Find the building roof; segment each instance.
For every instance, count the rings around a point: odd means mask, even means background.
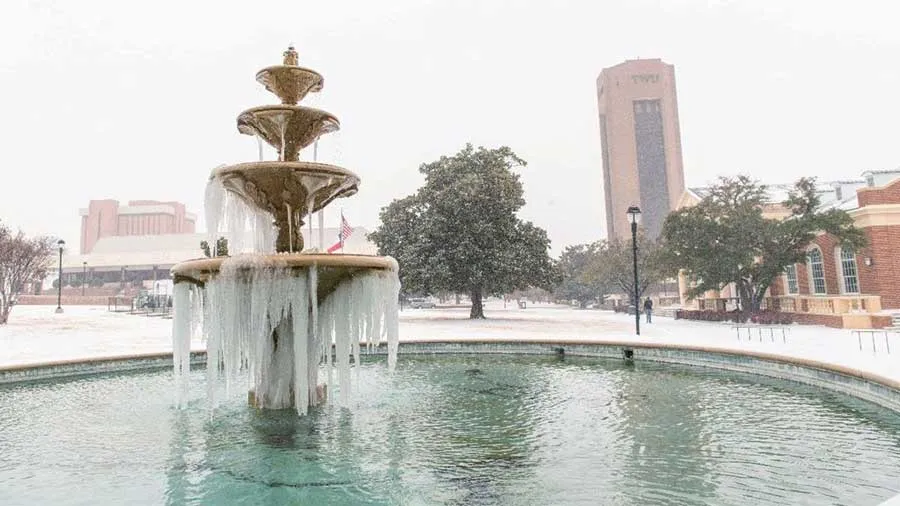
[[[820,210],[839,209],[849,211],[859,207],[856,190],[867,186],[868,182],[864,179],[845,179],[832,181],[816,181],[816,189],[821,201]],[[794,184],[765,184],[767,192],[767,203],[776,204],[784,202],[788,197],[790,191],[794,188]],[[685,190],[700,200],[709,195],[709,187],[692,187]],[[897,175],[892,180],[900,177],[900,170],[887,170],[885,171],[868,171],[863,173],[864,178],[867,174]],[[879,182],[884,184],[886,178]]]

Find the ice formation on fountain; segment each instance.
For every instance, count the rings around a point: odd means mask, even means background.
[[[173,267],[174,288],[173,354],[179,403],[184,402],[190,368],[191,337],[203,337],[207,346],[207,371],[210,397],[221,380],[229,391],[237,378],[249,375],[249,399],[257,407],[272,409],[295,408],[301,415],[326,398],[335,398],[345,406],[351,389],[351,364],[360,365],[361,346],[371,347],[386,342],[389,368],[395,367],[398,344],[398,266],[392,258],[363,255],[323,254],[303,250],[302,219],[325,207],[330,201],[356,193],[358,176],[337,166],[299,160],[299,151],[323,134],[337,130],[337,119],[323,111],[296,105],[307,93],[321,90],[322,78],[317,72],[297,66],[297,53],[289,47],[283,65],[262,69],[256,79],[282,99],[282,105],[254,107],[238,116],[238,131],[268,142],[279,152],[279,160],[245,163],[214,168],[206,190],[205,209],[210,246],[214,248],[223,229],[231,256],[223,257],[213,248],[212,257],[184,262]],[[319,374],[323,367],[326,373],[321,384]]]

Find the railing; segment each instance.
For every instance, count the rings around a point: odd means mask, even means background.
[[[768,297],[765,301],[765,307],[770,310],[785,312],[820,314],[831,314],[838,315],[854,313],[876,313],[881,311],[881,297],[876,295],[846,295],[824,296],[807,296],[798,295],[794,296],[786,296]]]

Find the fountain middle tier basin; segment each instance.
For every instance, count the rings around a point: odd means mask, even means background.
[[[290,65],[280,65],[264,68],[256,74],[256,80],[281,99],[283,104],[295,105],[309,93],[322,91],[324,78],[317,72],[306,68]]]
[[[317,295],[319,301],[323,301],[343,282],[365,271],[379,270],[396,272],[398,268],[396,261],[390,257],[349,254],[297,254],[244,255],[240,257],[221,257],[196,259],[183,262],[174,266],[171,271],[175,283],[188,282],[202,285],[219,273],[223,262],[229,259],[236,260],[244,260],[238,268],[248,270],[270,268],[287,268],[305,271],[316,265],[318,278]]]
[[[271,105],[252,108],[241,113],[237,120],[238,130],[244,134],[258,136],[278,151],[280,160],[295,161],[299,159],[299,151],[311,144],[320,136],[338,130],[340,125],[336,117],[325,111],[313,108],[293,105]]]
[[[250,162],[220,167],[214,170],[210,176],[211,180],[219,180],[226,189],[236,194],[249,203],[276,216],[284,214],[289,206],[290,213],[302,217],[323,208],[333,200],[353,195],[358,191],[359,177],[352,172],[334,165],[314,162],[293,162],[266,161],[262,162]]]

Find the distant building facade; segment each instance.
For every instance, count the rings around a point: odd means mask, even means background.
[[[96,286],[84,293],[118,294],[125,288],[150,287],[157,281],[170,279],[170,269],[176,264],[184,261],[204,257],[200,242],[210,240],[206,233],[184,233],[177,234],[107,236],[100,239],[93,247],[91,253],[79,254],[65,252],[62,258],[64,293],[81,294],[81,284],[94,282]],[[340,253],[372,255],[377,254],[377,246],[367,239],[368,231],[362,227],[353,227],[353,232],[346,240]],[[325,228],[324,233],[327,242],[335,242],[339,232],[339,228]],[[49,283],[57,278],[54,258],[45,289],[50,289]],[[307,245],[312,243],[305,228],[302,234]],[[318,230],[314,230],[312,241],[317,239]]]
[[[884,327],[893,324],[892,314],[900,315],[900,233],[900,170],[866,171],[857,179],[818,183],[821,205],[820,210],[839,209],[846,211],[853,219],[855,226],[864,232],[869,245],[857,252],[846,250],[835,237],[822,232],[807,248],[807,262],[789,266],[776,282],[771,285],[766,293],[765,308],[772,310],[795,313],[799,321],[848,328]],[[711,291],[690,302],[684,295],[690,287],[690,281],[681,275],[679,285],[683,307],[706,309],[731,309],[738,296],[731,284],[720,291]],[[764,216],[775,219],[785,219],[790,213],[781,203],[786,197],[791,185],[769,185],[769,203],[764,208]],[[706,188],[691,188],[686,191],[679,203],[679,207],[692,206],[705,196]]]
[[[630,60],[603,70],[597,80],[597,86],[607,228],[607,238],[630,238],[630,224],[625,212],[630,205],[638,205],[642,211],[642,228],[654,239],[660,234],[665,217],[676,205],[684,190],[683,166],[674,67],[657,59]]]
[[[91,200],[87,208],[79,210],[82,218],[81,229],[81,253],[86,254],[91,252],[100,239],[107,237],[179,234],[194,234],[196,226],[196,216],[186,211],[185,205],[178,202],[167,202],[148,200],[129,201],[127,205],[121,205],[117,200]]]

